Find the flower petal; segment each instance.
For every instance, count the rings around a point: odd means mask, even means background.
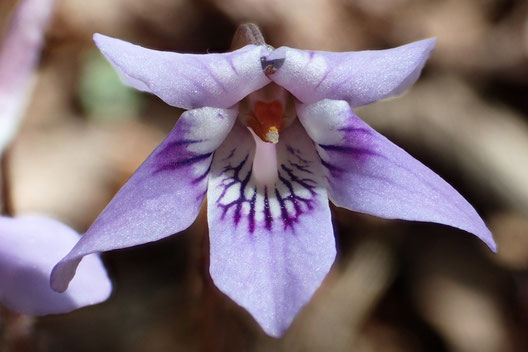
[[[288,90],[302,102],[308,104],[324,99],[346,100],[353,107],[367,104],[392,95],[400,94],[412,85],[418,77],[435,43],[435,39],[427,39],[391,49],[339,53],[316,51],[307,51],[284,47],[278,48],[268,56],[266,60],[284,59],[282,66],[269,77],[276,83]]]
[[[273,336],[280,336],[289,326],[297,313],[309,300],[328,272],[334,260],[336,251],[329,207],[321,167],[312,143],[298,122],[283,130],[277,148],[277,157],[279,177],[274,185],[266,187],[257,184],[252,174],[252,161],[255,151],[255,142],[247,129],[237,124],[222,146],[217,150],[212,165],[208,195],[208,217],[210,232],[210,273],[217,287],[239,304],[248,310],[267,333]]]
[[[65,293],[54,292],[49,285],[49,275],[54,264],[72,248],[79,238],[78,234],[66,225],[46,217],[36,216],[25,216],[14,219],[6,217],[0,217],[0,302],[8,308],[20,313],[38,315],[65,313],[84,306],[99,303],[107,299],[111,292],[112,286],[100,259],[97,255],[91,255],[79,266],[78,274]]]
[[[222,54],[210,54],[200,55],[158,51],[144,48],[121,40],[112,38],[99,34],[94,34],[94,41],[104,55],[118,72],[125,83],[137,89],[155,94],[170,105],[186,109],[192,109],[207,106],[211,107],[228,108],[235,104],[250,93],[264,86],[270,82],[263,72],[260,61],[260,57],[268,53],[268,49],[263,46],[249,45],[233,52]]]
[[[496,247],[491,234],[473,207],[452,187],[436,174],[386,138],[378,133],[355,115],[346,101],[325,100],[309,105],[298,104],[297,109],[299,117],[307,132],[317,144],[316,149],[326,170],[330,200],[337,205],[352,210],[386,218],[396,218],[410,220],[433,222],[449,225],[472,233],[481,239],[495,252]]]
[[[11,17],[0,46],[0,153],[11,140],[17,129],[31,89],[31,76],[38,60],[43,40],[43,35],[52,14],[54,0],[21,0]]]
[[[200,108],[183,113],[172,132],[144,162],[116,195],[74,248],[54,269],[51,280],[53,289],[63,291],[75,273],[75,267],[82,257],[90,253],[128,247],[158,240],[183,230],[192,224],[197,216],[206,193],[208,176],[212,160],[213,153],[222,142],[232,127],[237,115],[237,109]]]

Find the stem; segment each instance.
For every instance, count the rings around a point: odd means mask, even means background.
[[[231,50],[235,50],[243,47],[249,44],[260,45],[266,45],[264,38],[259,28],[256,24],[251,23],[247,23],[239,26],[236,31],[233,38],[231,45]]]
[[[202,311],[203,316],[202,325],[203,339],[202,352],[209,352],[221,350],[218,339],[218,327],[216,323],[217,317],[217,312],[216,308],[218,303],[216,299],[214,291],[212,289],[212,284],[209,272],[209,246],[208,231],[204,231],[204,236],[202,237],[201,250],[201,267],[200,269],[202,277],[203,293],[202,291],[203,313]]]
[[[9,176],[10,176],[8,163],[9,165],[9,150],[5,150],[5,151],[0,157],[0,211],[1,215],[9,216],[13,216],[14,213],[12,203],[11,190]]]
[[[203,352],[218,352],[223,350],[222,342],[223,332],[223,327],[218,323],[219,317],[222,314],[221,303],[209,273],[209,234],[207,228],[207,220],[206,215],[207,205],[205,201],[193,227],[197,229],[191,238],[189,249],[190,250],[189,279],[189,286],[193,304],[190,316],[195,317],[200,341],[199,350]]]

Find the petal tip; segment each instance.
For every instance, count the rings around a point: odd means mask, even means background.
[[[115,62],[110,59],[116,54],[112,54],[112,50],[117,51],[122,51],[123,47],[118,45],[131,44],[127,42],[120,39],[109,36],[99,33],[94,33],[92,37],[95,44],[107,59],[113,62]],[[114,46],[119,46],[117,48]]]
[[[105,39],[108,38],[108,37],[102,34],[98,33],[94,33],[92,37],[94,41],[97,45],[101,42],[100,41]]]
[[[62,293],[66,291],[68,287],[70,282],[74,276],[76,271],[77,266],[68,265],[68,262],[62,262],[57,263],[52,270],[50,277],[50,286],[55,292]]]
[[[491,232],[488,239],[484,240],[485,244],[489,247],[492,252],[497,253],[497,245],[493,238],[491,236]]]
[[[266,327],[259,323],[261,326],[264,332],[269,336],[273,338],[279,339],[280,338],[284,335],[287,329],[288,328],[280,328],[272,326],[270,326]]]
[[[402,45],[404,47],[406,46],[421,47],[426,51],[430,51],[434,49],[436,45],[437,41],[437,37],[432,37],[430,38],[423,39],[421,40],[417,40],[417,41]]]
[[[99,33],[94,33],[92,37],[97,47],[102,51],[104,47],[106,47],[109,43],[110,41],[119,40]]]
[[[429,53],[436,48],[437,38],[433,37],[433,38],[424,39],[423,41],[426,45],[426,51]]]
[[[482,222],[482,226],[484,226],[484,229],[478,232],[475,232],[471,231],[470,233],[474,234],[477,237],[483,242],[484,242],[491,251],[495,253],[497,252],[497,245],[490,230]]]
[[[427,38],[422,41],[427,43],[432,47],[434,47],[436,45],[437,39],[436,37],[430,37],[432,38]]]

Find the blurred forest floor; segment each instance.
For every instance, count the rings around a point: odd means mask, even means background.
[[[438,37],[438,43],[418,83],[404,96],[357,109],[358,115],[446,179],[476,207],[494,234],[499,250],[494,255],[477,239],[461,231],[439,225],[383,220],[334,208],[338,258],[324,284],[281,340],[269,339],[247,313],[216,290],[208,278],[204,253],[207,243],[207,225],[203,213],[189,230],[160,242],[102,255],[114,283],[114,293],[107,302],[69,314],[38,318],[22,332],[30,337],[29,347],[42,351],[391,351],[458,351],[463,352],[528,351],[528,1],[518,0],[291,0],[148,0],[60,0],[53,23],[48,33],[33,97],[23,127],[10,153],[14,202],[17,213],[44,212],[71,225],[83,233],[123,183],[169,131],[181,112],[156,98],[125,88],[94,46],[91,37],[95,31],[155,49],[198,53],[227,51],[237,25],[248,21],[259,24],[270,45],[337,51],[389,48],[428,37]]]

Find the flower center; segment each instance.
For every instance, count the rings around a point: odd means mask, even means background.
[[[275,144],[279,142],[279,136],[281,131],[292,123],[296,117],[293,100],[293,97],[283,88],[273,83],[271,83],[261,89],[250,94],[242,103],[240,107],[239,118],[242,123],[250,128],[262,141]]]
[[[266,86],[252,93],[241,102],[239,110],[239,121],[249,129],[255,139],[256,147],[253,163],[253,176],[258,184],[272,186],[275,182],[278,176],[277,165],[277,153],[276,146],[279,141],[281,131],[287,128],[295,120],[296,116],[293,96],[283,88],[273,83],[271,83]]]
[[[273,101],[269,103],[260,101],[257,101],[254,106],[253,112],[248,121],[248,125],[253,131],[262,141],[272,143],[278,143],[279,139],[279,133],[283,127],[284,123],[284,114],[282,106],[279,101]]]

